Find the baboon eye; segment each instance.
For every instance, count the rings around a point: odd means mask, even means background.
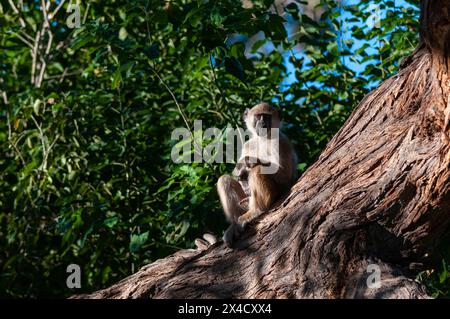
[[[271,115],[267,114],[262,114],[262,119],[266,122],[271,122]]]

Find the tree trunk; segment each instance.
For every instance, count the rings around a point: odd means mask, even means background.
[[[74,298],[425,298],[429,297],[423,286],[414,280],[414,273],[436,250],[436,245],[449,230],[450,212],[450,123],[450,79],[449,75],[450,33],[450,0],[438,1],[427,0],[421,3],[421,42],[414,53],[402,61],[399,73],[386,81],[365,97],[341,129],[330,142],[319,158],[302,176],[287,196],[271,210],[249,226],[247,231],[238,241],[234,249],[229,249],[221,241],[204,251],[184,250],[146,266],[133,275],[106,289]],[[372,270],[370,263],[379,267],[381,283],[373,288],[365,282]]]

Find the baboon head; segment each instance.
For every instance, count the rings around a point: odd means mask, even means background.
[[[255,135],[263,137],[271,138],[271,129],[279,129],[280,127],[281,116],[280,111],[267,103],[261,103],[254,106],[250,109],[246,109],[244,115],[244,119],[248,129]]]

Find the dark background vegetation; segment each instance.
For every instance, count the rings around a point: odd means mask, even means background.
[[[402,58],[412,52],[418,42],[418,4],[414,1],[380,1],[381,28],[370,28],[365,23],[371,16],[367,1],[320,1],[324,9],[316,11],[316,16],[305,14],[304,7],[291,4],[274,10],[273,1],[251,1],[252,7],[235,0],[119,1],[81,1],[81,28],[67,28],[67,2],[51,21],[52,42],[48,53],[41,44],[35,54],[47,63],[41,85],[31,81],[33,70],[33,49],[29,45],[44,22],[40,1],[0,1],[0,219],[0,297],[65,297],[76,292],[66,287],[66,266],[72,263],[80,264],[82,271],[82,291],[91,291],[107,286],[132,273],[142,266],[179,249],[193,246],[193,239],[208,230],[220,235],[226,227],[215,190],[216,177],[231,170],[233,165],[209,163],[174,164],[169,156],[176,141],[171,140],[171,130],[188,125],[192,130],[194,120],[203,120],[203,128],[216,127],[222,130],[240,125],[243,110],[260,101],[271,101],[283,110],[285,121],[284,129],[298,152],[300,173],[311,164],[365,94],[396,71]],[[436,297],[449,295],[449,268],[444,259],[418,275]],[[259,32],[259,36],[248,44],[247,40]],[[46,33],[41,40],[46,44],[50,35]],[[18,13],[11,6],[11,2],[16,3]]]

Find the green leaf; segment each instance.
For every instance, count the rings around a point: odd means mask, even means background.
[[[40,114],[39,113],[39,108],[40,106],[42,101],[40,99],[36,99],[33,104],[33,110],[36,115]]]
[[[237,58],[231,57],[226,57],[224,63],[226,71],[240,80],[245,84],[245,74],[242,65]]]
[[[138,235],[132,235],[129,246],[130,252],[134,253],[138,251],[140,247],[146,243],[148,239],[149,232],[148,231]]]
[[[122,76],[120,71],[120,67],[119,66],[113,74],[112,77],[111,88],[115,89],[119,88],[122,82]]]
[[[124,40],[127,38],[128,34],[128,33],[125,27],[121,27],[119,31],[119,39],[123,41]]]
[[[94,37],[90,34],[89,35],[86,31],[84,32],[79,34],[75,39],[71,45],[71,49],[76,50],[82,47],[83,47],[90,42],[93,41]]]
[[[327,51],[334,55],[338,55],[339,53],[338,49],[338,45],[337,42],[330,42],[327,46]]]
[[[216,7],[211,13],[210,17],[211,19],[212,24],[218,27],[222,27],[222,23],[225,21],[226,17],[226,16],[221,15],[219,10]]]
[[[109,228],[111,228],[118,223],[119,219],[119,217],[115,216],[113,217],[111,217],[104,220],[104,225],[108,227]]]

